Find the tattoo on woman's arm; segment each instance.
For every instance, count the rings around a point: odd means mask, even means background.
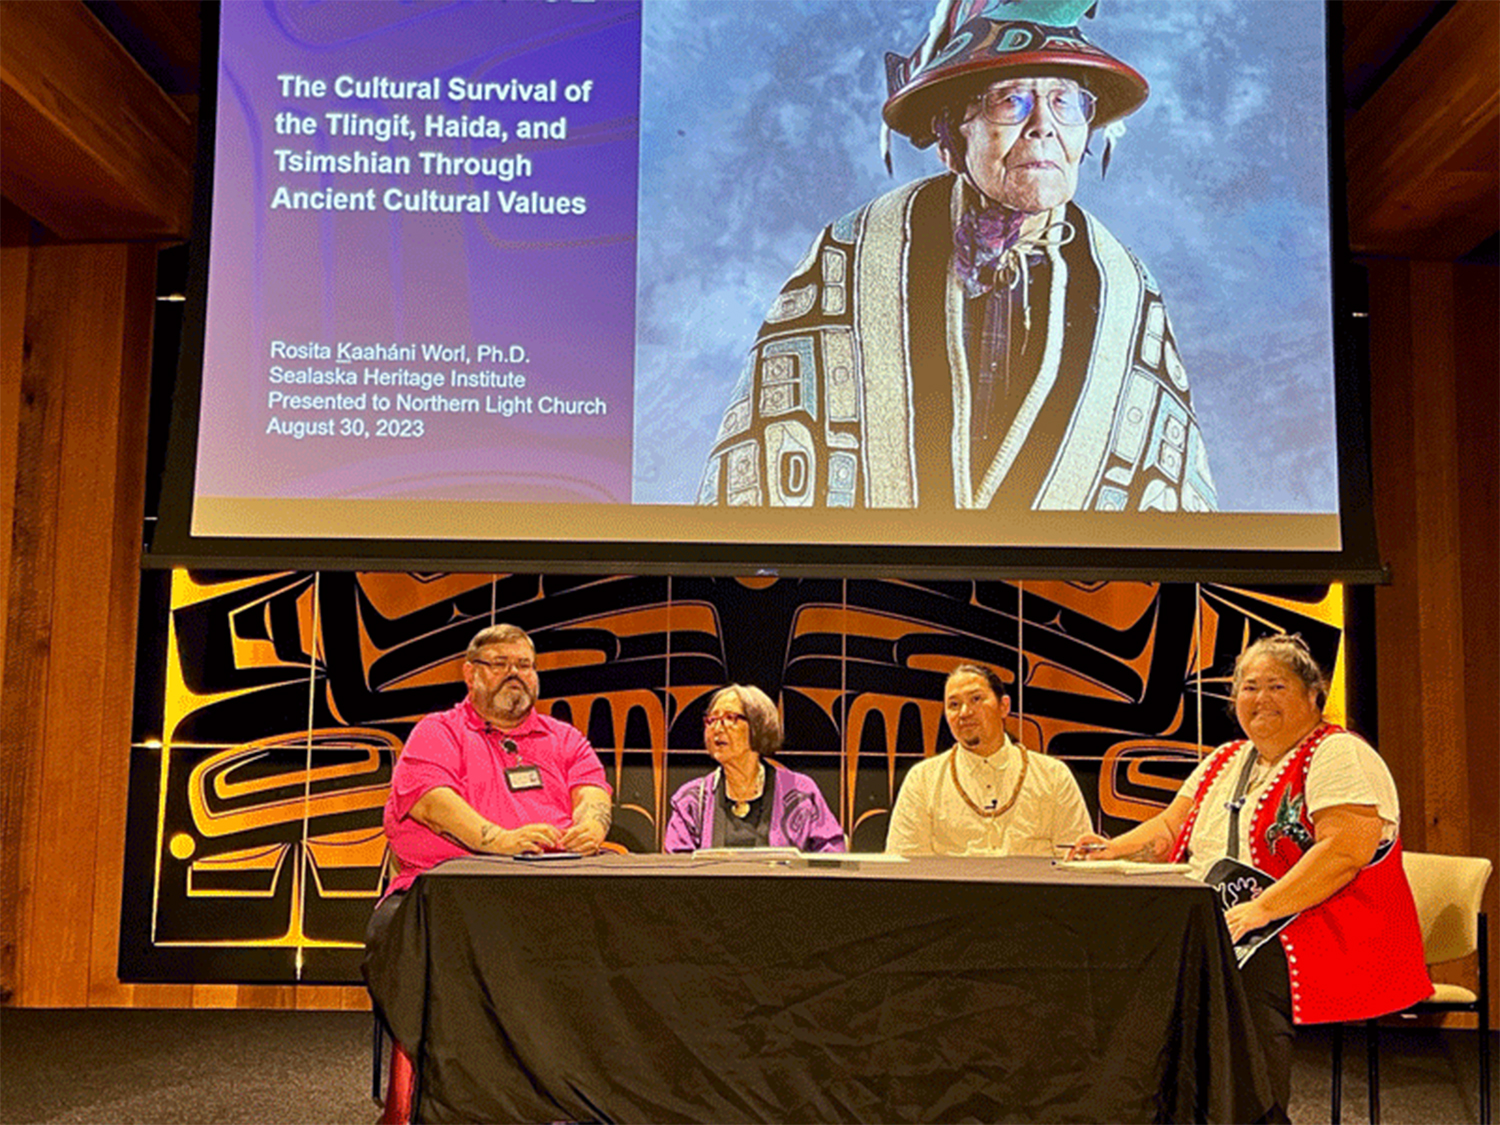
[[[486,849],[491,846],[498,836],[500,830],[496,825],[488,823],[481,829],[479,836],[479,849]]]
[[[1163,860],[1170,852],[1172,841],[1169,834],[1158,833],[1146,842],[1133,854],[1127,857],[1130,861],[1151,862]]]

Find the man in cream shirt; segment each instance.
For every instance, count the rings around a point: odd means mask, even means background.
[[[1010,741],[1003,726],[1011,705],[999,677],[992,669],[966,664],[954,669],[945,684],[945,715],[956,745],[913,766],[904,780],[892,814],[886,851],[906,855],[1052,855],[1055,845],[1071,843],[1092,830],[1082,795],[1068,765]]]

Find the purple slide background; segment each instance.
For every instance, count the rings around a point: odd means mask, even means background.
[[[197,481],[199,495],[283,498],[381,498],[615,502],[630,501],[640,23],[639,3],[606,0],[598,3],[362,4],[236,3],[223,5],[215,201]],[[272,359],[272,340],[298,344],[469,344],[468,370],[518,370],[529,378],[524,391],[270,385],[269,368],[331,368],[337,361]],[[608,400],[604,416],[277,410],[282,420],[363,416],[372,437],[294,437],[266,433],[271,389],[303,394],[368,393],[480,397],[522,395]],[[292,190],[389,188],[493,193],[489,214],[338,212],[270,210],[271,196],[280,183]],[[559,82],[558,103],[411,101],[380,103],[332,96],[337,75],[447,81],[454,74],[473,81]],[[274,118],[285,109],[321,117],[326,111],[412,115],[419,140],[275,135]],[[323,152],[381,151],[412,156],[413,172],[405,177],[280,173],[272,153],[278,147]],[[417,152],[482,156],[526,152],[535,167],[530,178],[423,176]],[[510,141],[426,139],[421,124],[426,113],[483,115],[500,119],[512,133]],[[585,215],[506,215],[492,200],[500,189],[588,198]],[[568,117],[566,141],[517,141],[516,119],[550,120]],[[325,99],[281,97],[278,73],[328,80]],[[421,418],[426,435],[419,439],[374,437],[376,418]],[[530,356],[526,365],[475,362],[475,345],[523,345]],[[594,88],[588,104],[569,104],[561,88],[590,80]],[[371,366],[449,371],[452,364],[421,361],[382,361]],[[337,363],[363,373],[365,362]]]

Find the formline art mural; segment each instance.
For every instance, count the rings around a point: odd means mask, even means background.
[[[161,694],[137,701],[119,967],[124,981],[357,983],[364,925],[380,891],[386,851],[380,821],[394,761],[415,721],[462,698],[462,654],[475,631],[498,620],[525,627],[537,642],[543,711],[579,726],[598,750],[616,794],[612,840],[634,852],[658,850],[669,793],[712,765],[702,748],[702,715],[711,692],[728,682],[754,683],[779,701],[786,730],[785,762],[815,777],[857,851],[882,850],[893,800],[909,765],[950,745],[940,702],[946,672],[962,661],[997,667],[1013,693],[1011,735],[1073,767],[1098,826],[1116,832],[1164,807],[1203,751],[1237,734],[1227,706],[1233,659],[1251,639],[1274,630],[1300,632],[1328,668],[1342,655],[1343,603],[1339,586],[1262,589],[1190,584],[605,577],[324,572],[222,573],[175,571],[164,603],[142,609],[142,668],[161,664]],[[1337,667],[1330,714],[1343,716],[1343,670]]]

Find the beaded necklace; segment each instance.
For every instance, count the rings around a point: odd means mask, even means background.
[[[1029,763],[1027,749],[1020,743],[1016,741],[1015,746],[1020,755],[1021,766],[1015,788],[1008,801],[1001,807],[989,810],[983,809],[968,795],[959,779],[957,766],[958,750],[956,745],[950,756],[950,771],[953,782],[959,794],[971,810],[981,817],[989,819],[997,818],[1010,810],[1017,801],[1026,777]]]

